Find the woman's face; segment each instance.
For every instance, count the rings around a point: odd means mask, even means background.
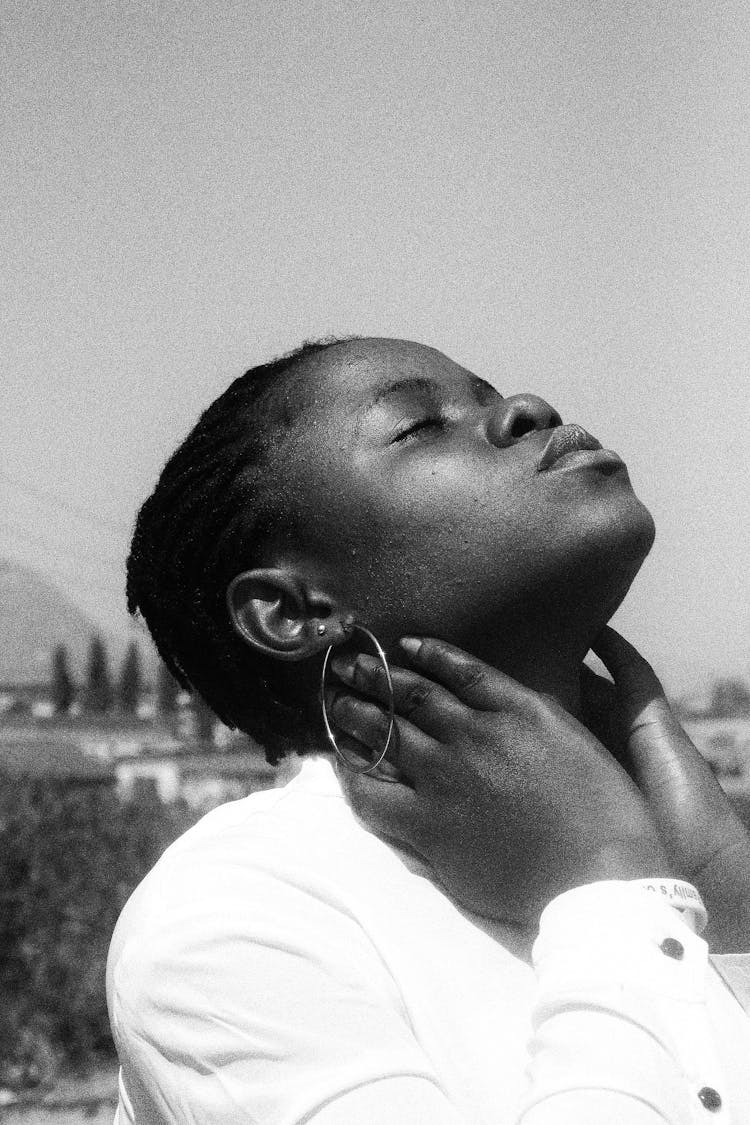
[[[579,430],[560,428],[560,418],[548,404],[533,395],[502,396],[489,385],[433,349],[405,341],[376,339],[341,343],[321,354],[301,375],[309,405],[285,446],[284,476],[290,516],[267,561],[304,568],[335,597],[336,604],[386,636],[409,632],[438,635],[459,643],[471,640],[475,652],[502,627],[525,617],[573,614],[593,598],[608,617],[621,599],[653,541],[653,525],[648,512],[634,495],[624,463],[610,452],[579,448],[589,443]]]

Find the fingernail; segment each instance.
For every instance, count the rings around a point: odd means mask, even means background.
[[[343,681],[350,684],[354,682],[354,662],[350,657],[340,656],[335,656],[331,662],[331,670]]]
[[[422,642],[419,638],[407,636],[400,639],[399,643],[402,648],[408,655],[413,657],[417,655],[421,647]]]

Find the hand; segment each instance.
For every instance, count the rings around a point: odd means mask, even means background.
[[[411,668],[392,668],[398,736],[394,756],[399,780],[339,770],[354,811],[377,833],[406,845],[425,858],[453,898],[476,913],[523,926],[535,925],[544,906],[556,895],[574,886],[602,879],[635,878],[668,874],[668,864],[646,804],[632,780],[588,730],[551,700],[525,688],[493,668],[440,640],[424,639],[408,654]],[[388,695],[382,666],[373,657],[335,658],[332,669],[361,695],[338,691],[330,703],[333,721],[360,746],[376,750],[383,746],[387,724],[382,706]]]
[[[604,629],[592,646],[615,680],[616,712],[628,767],[646,801],[677,874],[698,886],[706,903],[710,920],[706,935],[714,952],[750,951],[750,837],[713,774],[673,714],[656,674],[635,648],[611,628]]]

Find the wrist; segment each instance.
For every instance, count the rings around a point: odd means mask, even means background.
[[[620,881],[632,881],[673,877],[672,865],[659,841],[649,836],[627,844],[611,843],[602,847],[592,856],[588,857],[582,882],[593,882],[613,880]]]

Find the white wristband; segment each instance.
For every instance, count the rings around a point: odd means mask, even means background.
[[[634,884],[651,893],[658,895],[661,900],[684,914],[692,929],[698,934],[702,933],[708,923],[708,913],[699,892],[692,884],[676,879],[642,879],[633,881]]]

